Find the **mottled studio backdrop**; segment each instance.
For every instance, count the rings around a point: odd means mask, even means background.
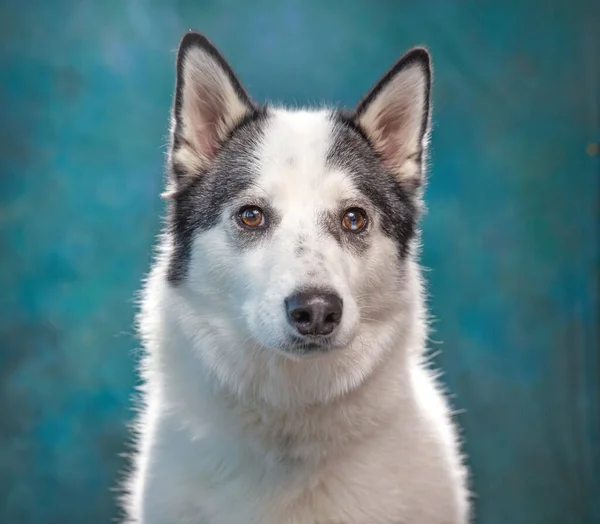
[[[427,44],[435,63],[433,165],[428,192],[429,212],[424,222],[424,263],[429,269],[439,364],[459,410],[473,473],[478,524],[595,524],[600,522],[599,203],[600,188],[599,117],[600,4],[595,0],[547,1],[318,1],[0,0],[0,523],[5,524],[102,524],[117,515],[112,492],[123,460],[133,387],[136,342],[132,330],[135,292],[148,266],[163,207],[160,199],[168,116],[174,79],[174,53],[181,34],[190,27],[203,31],[222,49],[254,97],[295,104],[328,101],[351,105],[409,45]]]

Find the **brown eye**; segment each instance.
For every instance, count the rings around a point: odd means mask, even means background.
[[[343,227],[347,230],[353,232],[359,232],[363,230],[367,224],[367,220],[366,213],[362,210],[358,208],[351,208],[346,211],[343,217],[342,222]]]
[[[255,206],[250,206],[242,209],[239,214],[239,218],[243,225],[250,228],[256,228],[264,225],[265,219],[263,211],[259,208]]]

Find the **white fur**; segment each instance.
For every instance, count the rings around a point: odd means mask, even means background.
[[[187,278],[176,287],[166,282],[166,269],[172,246],[166,236],[145,288],[139,324],[146,352],[143,363],[144,395],[135,468],[130,480],[127,506],[130,522],[149,524],[465,524],[468,520],[469,507],[465,473],[450,410],[425,361],[426,325],[422,283],[417,263],[409,258],[400,270],[392,268],[397,246],[379,230],[378,221],[385,219],[372,212],[374,242],[361,256],[348,253],[314,223],[318,212],[333,208],[342,200],[361,201],[361,196],[343,170],[326,168],[325,155],[333,134],[327,111],[278,111],[271,119],[257,151],[256,166],[260,173],[255,196],[267,197],[281,215],[281,222],[268,242],[241,254],[227,240],[232,228],[229,208],[223,212],[218,226],[196,236]],[[312,358],[291,357],[273,348],[286,336],[287,325],[280,304],[298,285],[332,285],[344,300],[344,313],[336,349]],[[309,265],[293,252],[301,234],[309,251]],[[316,274],[308,273],[306,267],[318,267]],[[244,194],[245,202],[255,194]]]

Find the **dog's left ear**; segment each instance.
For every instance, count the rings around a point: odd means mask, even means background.
[[[422,161],[429,124],[430,112],[431,61],[428,51],[423,48],[414,48],[401,57],[389,71],[384,75],[359,104],[354,115],[355,121],[366,134],[377,151],[386,167],[394,174],[401,183],[411,188],[418,188],[422,183]]]

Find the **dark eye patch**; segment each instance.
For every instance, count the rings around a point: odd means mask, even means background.
[[[169,263],[168,280],[173,284],[182,280],[185,276],[189,262],[192,242],[195,232],[208,230],[217,225],[222,215],[224,208],[241,194],[249,189],[258,175],[254,163],[256,147],[264,133],[264,127],[267,121],[268,115],[264,110],[257,110],[235,128],[228,139],[223,145],[209,168],[202,172],[197,173],[189,184],[175,194],[169,202],[167,226],[173,240],[173,252]],[[176,164],[171,164],[170,169],[176,172],[185,168]]]
[[[350,251],[357,255],[364,253],[368,248],[370,244],[370,237],[366,234],[358,234],[352,231],[344,230],[342,226],[342,219],[347,207],[343,205],[338,210],[321,213],[318,219],[318,223],[324,232],[334,238],[341,247]]]
[[[252,185],[251,183],[246,194],[239,195],[237,199],[230,203],[232,211],[230,219],[234,227],[227,228],[228,240],[235,245],[236,249],[242,250],[247,249],[269,239],[279,223],[281,219],[279,214],[272,206],[268,200],[263,197],[253,196]],[[262,227],[251,228],[243,226],[239,220],[240,210],[255,207],[259,208],[263,214],[265,223]]]
[[[418,215],[418,209],[416,197],[410,194],[392,175],[385,170],[375,151],[361,131],[355,127],[353,122],[340,113],[336,113],[333,117],[334,139],[329,151],[327,160],[330,165],[348,171],[357,189],[378,211],[381,219],[379,223],[382,231],[397,243],[399,256],[405,257],[416,234],[416,226]]]

